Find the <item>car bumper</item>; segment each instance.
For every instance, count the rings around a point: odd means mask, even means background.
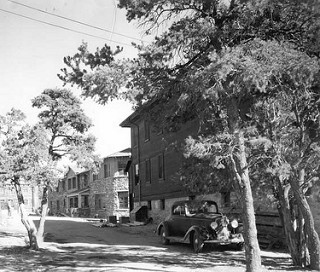
[[[233,237],[228,239],[218,240],[220,239],[210,240],[205,240],[204,243],[209,244],[218,244],[222,245],[237,244],[244,243],[244,240],[242,236],[237,236],[239,237]]]

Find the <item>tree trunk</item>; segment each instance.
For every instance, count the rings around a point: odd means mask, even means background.
[[[244,231],[245,251],[246,263],[246,272],[257,272],[262,270],[261,261],[260,250],[257,237],[257,233],[255,217],[251,187],[247,162],[246,158],[244,138],[243,132],[239,131],[238,133],[234,133],[237,139],[239,151],[232,155],[233,166],[239,186],[242,202],[243,217]]]
[[[14,178],[14,185],[16,192],[18,200],[19,210],[20,208],[21,221],[25,227],[28,233],[30,248],[36,250],[40,249],[39,248],[37,237],[37,231],[34,223],[32,219],[30,219],[25,210],[24,200],[20,184],[18,178]]]
[[[39,226],[37,235],[37,239],[39,244],[43,243],[44,237],[44,227],[47,213],[48,207],[48,184],[43,188],[43,192],[41,204],[41,214]]]
[[[289,199],[289,194],[290,186],[289,184],[283,188],[282,184],[279,180],[277,185],[278,189],[278,198],[280,206],[279,209],[280,218],[281,218],[284,229],[287,244],[293,263],[293,265],[302,267],[302,262],[299,247],[299,236],[294,227],[294,224],[296,219],[292,217],[290,204]]]
[[[258,241],[253,202],[251,187],[249,176],[249,172],[246,155],[244,134],[239,125],[240,120],[238,104],[236,98],[226,98],[226,103],[228,118],[228,125],[230,133],[234,135],[236,147],[231,152],[230,157],[234,173],[238,183],[241,197],[243,216],[245,249],[246,267],[246,272],[259,272],[262,270],[260,250]]]
[[[304,194],[301,190],[299,186],[299,182],[295,179],[291,179],[290,181],[294,194],[296,200],[299,208],[303,216],[305,225],[305,231],[307,235],[307,240],[308,250],[310,258],[310,268],[315,270],[320,271],[320,242],[319,237],[315,229],[314,224],[314,220],[308,203]]]

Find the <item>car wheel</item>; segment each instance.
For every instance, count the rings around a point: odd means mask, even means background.
[[[160,235],[161,243],[164,245],[168,245],[170,241],[168,241],[170,240],[166,238],[165,229],[163,226],[160,231]]]
[[[203,240],[200,235],[198,231],[195,231],[193,234],[192,238],[192,242],[193,248],[195,253],[200,253],[202,251],[204,244]]]

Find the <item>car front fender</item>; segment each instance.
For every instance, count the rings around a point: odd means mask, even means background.
[[[196,231],[201,235],[204,240],[207,238],[203,235],[203,232],[208,232],[205,229],[198,226],[191,226],[186,233],[184,237],[185,242],[186,241],[189,240],[190,242],[190,237],[192,233]]]

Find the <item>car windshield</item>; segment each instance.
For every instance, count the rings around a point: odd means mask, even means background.
[[[214,213],[218,213],[216,204],[213,202],[206,201],[204,202],[197,202],[188,204],[187,209],[187,213],[191,215],[200,213],[209,214]]]

